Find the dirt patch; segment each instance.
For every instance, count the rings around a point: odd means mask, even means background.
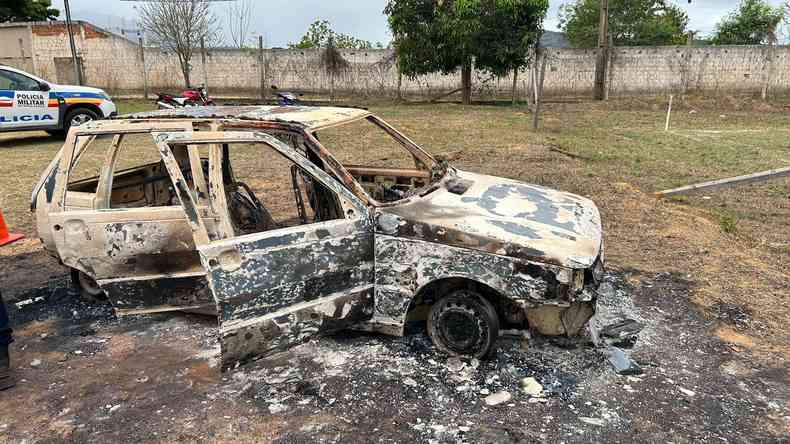
[[[749,349],[755,348],[756,344],[755,340],[746,335],[740,333],[729,327],[719,327],[715,332],[716,336],[725,342]]]

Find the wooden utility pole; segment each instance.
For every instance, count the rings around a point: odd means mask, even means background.
[[[82,85],[83,83],[81,66],[80,66],[75,43],[74,38],[72,27],[72,23],[70,11],[69,0],[64,0],[64,4],[66,15],[66,20],[67,30],[69,38],[69,42],[72,56],[72,60],[74,69],[75,79],[78,85]]]
[[[201,55],[201,59],[203,75],[203,85],[206,96],[208,97],[209,94],[208,89],[208,80],[207,65],[206,54],[205,41],[204,37],[201,37],[200,42]]]
[[[533,120],[533,130],[537,131],[539,127],[541,109],[543,101],[545,73],[548,59],[548,52],[537,47],[536,52],[536,61],[541,60],[540,74],[537,80],[536,91],[537,92]]]
[[[260,83],[259,87],[260,91],[260,98],[262,101],[266,99],[265,72],[265,68],[263,36],[262,35],[258,37],[258,54],[260,70]]]
[[[609,0],[600,0],[600,15],[599,28],[598,51],[596,62],[594,96],[595,100],[605,100],[606,74],[608,62],[609,43],[608,36],[608,32]]]
[[[139,35],[138,40],[140,48],[140,55],[142,67],[143,81],[143,87],[144,99],[147,100],[148,98],[148,80],[147,69],[145,61],[145,50],[144,46],[143,37]]]

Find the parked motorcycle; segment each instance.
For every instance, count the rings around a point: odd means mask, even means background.
[[[170,109],[186,107],[203,106],[211,106],[215,105],[214,101],[208,96],[205,87],[201,86],[193,89],[189,89],[182,92],[182,96],[176,96],[165,93],[158,93],[157,101],[156,102],[159,109]]]
[[[279,92],[277,86],[273,85],[272,84],[271,88],[277,99],[278,105],[283,106],[296,106],[300,105],[300,100],[297,98],[303,96],[303,94],[297,94],[290,92]]]

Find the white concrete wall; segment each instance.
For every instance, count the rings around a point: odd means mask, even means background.
[[[759,92],[768,84],[772,92],[784,93],[790,89],[790,47],[785,46],[772,49],[762,46],[681,47],[621,47],[613,50],[609,80],[611,95],[656,94],[671,92]],[[272,83],[280,88],[325,93],[329,91],[333,81],[320,64],[320,51],[312,50],[264,49],[262,68],[258,49],[210,49],[207,58],[208,85],[213,94],[258,96],[262,69],[265,74],[263,83],[267,89]],[[83,60],[87,83],[117,93],[136,93],[142,91],[144,70],[138,44],[88,25],[79,25],[76,34],[77,47]],[[397,88],[398,78],[391,50],[347,51],[342,52],[350,67],[334,79],[335,90],[374,96],[393,96]],[[557,96],[586,96],[592,92],[596,50],[572,49],[550,49],[545,82],[547,94]],[[19,64],[44,78],[55,79],[54,58],[70,56],[65,25],[32,25],[32,57],[0,59],[0,63]],[[144,52],[150,92],[183,88],[183,79],[176,55],[150,48]],[[411,79],[403,77],[403,93],[429,96],[457,88],[460,82],[460,74],[434,74]],[[493,78],[484,72],[475,72],[473,80],[478,94],[508,94],[512,86],[512,77]],[[192,84],[203,84],[203,70],[199,52],[192,60]],[[9,42],[18,46],[19,28],[0,28],[0,43]],[[530,75],[523,71],[519,76],[518,86],[520,94],[525,95],[530,83]]]

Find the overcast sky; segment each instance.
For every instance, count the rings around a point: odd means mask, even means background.
[[[331,21],[336,31],[353,35],[366,40],[386,42],[390,40],[386,19],[382,12],[387,0],[256,0],[254,24],[255,35],[262,34],[269,47],[282,47],[299,39],[311,22],[317,19],[325,19]],[[137,13],[134,8],[136,2],[117,0],[70,0],[73,19],[89,20],[99,26],[116,30],[120,28],[136,29]],[[687,0],[669,0],[687,11],[690,18],[690,28],[706,34],[711,32],[719,20],[737,6],[739,2],[735,0],[693,0],[690,5]],[[546,29],[557,30],[559,6],[570,0],[550,0],[551,7],[546,20]],[[215,7],[219,16],[225,17],[223,2],[218,2]],[[63,0],[53,0],[54,6],[61,10],[63,16]],[[780,5],[784,0],[767,0],[774,5]]]

